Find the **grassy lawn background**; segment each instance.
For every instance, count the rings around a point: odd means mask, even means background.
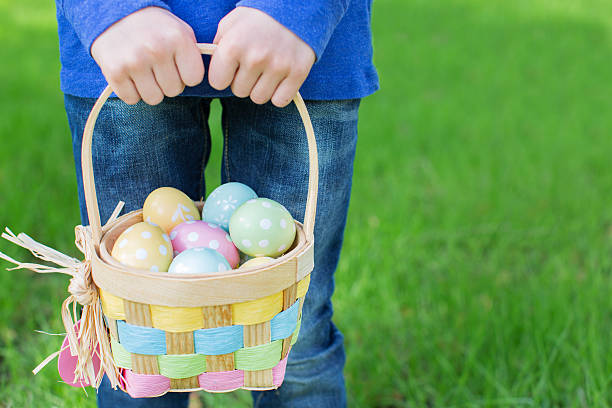
[[[612,327],[612,206],[612,137],[612,78],[612,3],[604,0],[446,0],[376,0],[373,12],[376,58],[383,90],[363,101],[355,179],[345,246],[337,276],[335,321],[345,333],[348,359],[346,373],[351,407],[611,407],[612,355],[609,351]],[[60,250],[76,255],[72,226],[79,223],[71,148],[59,85],[56,28],[52,3],[31,0],[25,4],[0,0],[0,212],[0,225],[26,232]],[[52,365],[34,378],[29,370],[59,346],[61,339],[37,334],[32,330],[62,331],[58,309],[66,294],[67,278],[60,276],[38,276],[22,271],[0,271],[0,406],[25,407],[95,406],[94,391],[86,398],[81,390],[61,385]],[[218,184],[219,152],[218,107],[212,112],[217,144],[207,173],[210,186]],[[204,397],[209,407],[247,406],[248,394]],[[5,243],[0,250],[23,259],[24,253]]]

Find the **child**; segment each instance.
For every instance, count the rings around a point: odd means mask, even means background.
[[[332,323],[333,275],[339,258],[348,206],[357,133],[359,99],[377,90],[378,82],[372,59],[370,24],[371,0],[318,0],[301,1],[255,0],[202,2],[170,0],[56,0],[62,68],[61,83],[72,136],[83,224],[87,222],[82,183],[80,156],[83,127],[94,102],[108,81],[118,97],[109,99],[99,116],[94,133],[94,170],[102,220],[106,220],[119,200],[126,200],[126,211],[141,207],[147,194],[159,186],[175,186],[196,200],[205,195],[203,175],[210,151],[210,136],[207,122],[211,99],[217,97],[221,100],[224,143],[222,182],[239,181],[251,186],[259,195],[282,202],[297,220],[303,219],[307,187],[308,157],[303,125],[294,106],[288,105],[299,88],[305,100],[314,126],[319,152],[319,194],[315,233],[315,267],[304,306],[299,340],[291,351],[284,383],[278,390],[252,393],[256,407],[346,407],[343,373],[344,355],[342,335]],[[159,398],[133,399],[119,390],[111,390],[106,379],[98,392],[99,407],[187,407],[188,393],[169,393]],[[211,59],[200,57],[195,42],[214,42],[218,47]]]

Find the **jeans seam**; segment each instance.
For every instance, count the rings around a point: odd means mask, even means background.
[[[226,104],[222,104],[223,113],[222,116],[222,124],[224,139],[224,155],[226,182],[230,182],[231,181],[230,177],[229,162],[228,146],[229,136],[228,137],[229,131],[229,122],[227,118],[227,114],[224,110],[228,109]]]

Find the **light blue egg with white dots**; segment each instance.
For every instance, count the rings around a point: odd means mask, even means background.
[[[221,185],[212,192],[208,197],[204,205],[202,213],[202,220],[209,222],[214,223],[220,226],[227,232],[229,232],[229,222],[233,214],[241,205],[247,201],[259,197],[251,188],[244,184],[237,182],[230,182]]]
[[[232,268],[224,256],[217,251],[210,248],[200,247],[195,247],[182,252],[175,257],[169,267],[168,273],[173,274],[209,274],[230,271]]]

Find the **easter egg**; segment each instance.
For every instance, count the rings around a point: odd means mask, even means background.
[[[215,250],[208,248],[196,247],[185,250],[175,257],[170,266],[169,273],[174,274],[208,274],[229,271],[232,269],[225,257]]]
[[[159,226],[145,222],[141,222],[131,226],[121,233],[115,242],[112,250],[111,255],[122,264],[128,266],[141,269],[147,269],[153,272],[166,272],[172,260],[172,247],[169,237]]]
[[[255,257],[257,258],[252,258],[247,261],[240,266],[240,269],[243,269],[257,267],[262,266],[268,264],[273,261],[274,261],[274,259],[270,257]]]
[[[168,187],[162,187],[151,192],[145,201],[143,208],[143,220],[159,225],[164,231],[169,233],[175,226],[186,221],[200,220],[200,214],[193,201],[185,194],[176,188]]]
[[[229,222],[234,211],[248,200],[257,198],[257,195],[251,188],[244,184],[236,182],[231,182],[223,184],[215,189],[209,196],[203,206],[202,219],[206,221],[220,225],[224,230],[229,231]]]
[[[187,221],[173,228],[170,234],[172,246],[176,255],[188,249],[196,247],[204,247],[216,250],[224,256],[232,267],[238,266],[239,262],[239,253],[227,232],[215,224],[203,221]]]
[[[251,256],[259,257],[264,256],[276,257],[285,252],[293,243],[296,233],[295,223],[289,212],[280,204],[272,200],[264,198],[256,198],[248,201],[235,211],[230,221],[230,237],[239,250]]]

